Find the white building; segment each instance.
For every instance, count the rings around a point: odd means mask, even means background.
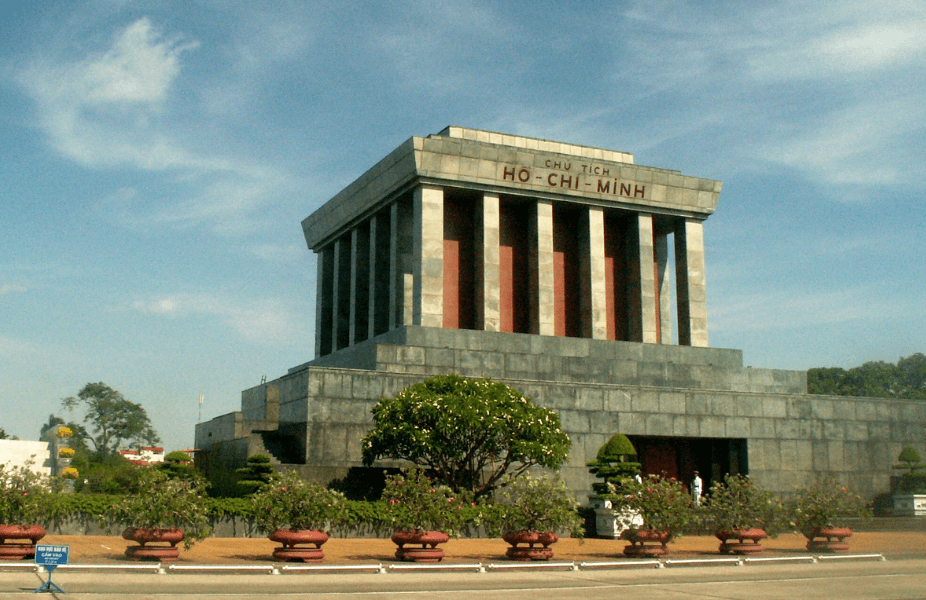
[[[38,474],[51,476],[51,464],[48,443],[44,441],[0,440],[0,464],[4,464],[9,468],[15,468],[28,465],[31,470]]]

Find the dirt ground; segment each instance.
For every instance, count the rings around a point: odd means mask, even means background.
[[[265,538],[209,538],[196,543],[190,550],[182,550],[178,564],[254,564],[275,562],[271,555],[276,544]],[[847,540],[852,554],[880,553],[891,559],[926,558],[926,532],[858,532]],[[70,564],[116,564],[127,561],[124,555],[125,547],[132,543],[115,536],[76,536],[48,535],[39,543],[70,545]],[[323,547],[326,564],[364,564],[394,562],[395,545],[388,539],[350,539],[330,539]],[[554,554],[553,560],[594,562],[621,559],[625,541],[599,539],[562,539],[553,546]],[[454,539],[443,545],[447,562],[464,563],[504,561],[507,544],[500,539]],[[670,558],[680,559],[720,557],[717,540],[712,537],[687,536],[669,544]],[[795,534],[785,534],[763,542],[765,556],[807,555],[805,537]]]

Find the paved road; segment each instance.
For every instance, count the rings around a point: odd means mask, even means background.
[[[542,595],[551,598],[589,600],[644,597],[648,600],[673,600],[694,598],[760,600],[781,598],[807,600],[926,599],[926,560],[870,561],[845,560],[814,564],[764,564],[741,566],[714,566],[567,571],[535,570],[479,573],[459,572],[425,572],[330,574],[229,574],[209,575],[186,573],[157,574],[89,571],[55,573],[53,579],[67,594],[53,596],[72,600],[224,598],[290,598],[337,599],[353,598],[402,599],[436,595],[443,598],[533,600]],[[43,583],[46,576],[30,572],[0,572],[0,598],[36,598],[31,591]]]

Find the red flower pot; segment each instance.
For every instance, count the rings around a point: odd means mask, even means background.
[[[440,532],[415,530],[417,531],[403,531],[395,532],[391,539],[398,547],[395,554],[396,558],[403,561],[433,563],[442,561],[444,555],[443,550],[437,547],[439,544],[447,542],[450,538],[447,534]],[[409,545],[419,545],[422,547],[405,547]]]
[[[175,560],[179,557],[179,550],[175,545],[183,540],[185,534],[181,528],[142,528],[128,527],[122,534],[123,539],[137,542],[139,546],[128,546],[125,551],[125,555],[132,560],[154,560],[167,562]],[[152,543],[167,545],[147,545]]]
[[[325,557],[321,547],[330,538],[327,533],[315,530],[304,530],[278,529],[268,536],[270,540],[283,545],[273,550],[273,557],[279,560],[291,562],[320,562]]]
[[[534,561],[549,560],[554,553],[548,546],[558,541],[558,536],[553,532],[544,532],[523,531],[506,533],[502,538],[511,545],[505,554],[510,560],[523,561]]]
[[[807,550],[811,552],[846,552],[849,548],[844,539],[852,535],[851,529],[847,527],[824,527],[820,528],[813,528],[809,531],[805,531],[804,534],[808,539]]]
[[[35,557],[35,543],[46,535],[46,530],[38,525],[8,525],[2,524],[0,528],[0,559],[18,560]],[[7,540],[20,540],[20,543],[7,542]],[[27,541],[29,543],[21,543]]]
[[[739,555],[748,554],[755,554],[763,551],[763,547],[759,542],[768,537],[767,533],[762,529],[758,528],[751,528],[747,529],[725,530],[718,531],[714,534],[721,542],[719,550],[722,554],[735,554]]]
[[[663,556],[668,553],[667,544],[672,537],[670,532],[666,531],[657,531],[645,529],[628,529],[621,534],[621,538],[632,543],[623,550],[625,556],[639,558]]]

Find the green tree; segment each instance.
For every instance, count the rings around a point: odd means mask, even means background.
[[[93,433],[89,438],[97,452],[101,454],[111,454],[123,447],[130,446],[155,445],[161,441],[152,427],[146,412],[142,406],[125,399],[122,394],[103,383],[87,383],[75,397],[69,397],[62,400],[62,407],[70,411],[80,406],[86,409],[84,420],[92,429]]]
[[[8,435],[3,428],[0,428],[0,439],[10,439]]]
[[[918,451],[910,445],[903,448],[898,457],[899,464],[893,466],[894,469],[905,469],[909,475],[926,470],[926,468],[922,463],[922,459]]]
[[[624,434],[614,434],[599,450],[594,461],[586,463],[591,473],[604,481],[592,483],[593,489],[599,494],[605,494],[608,490],[608,482],[619,488],[625,479],[631,479],[640,472],[641,463],[636,462],[637,453],[629,439]]]
[[[382,398],[372,410],[374,427],[362,441],[363,463],[368,466],[380,457],[410,461],[429,470],[435,479],[457,491],[470,491],[481,497],[534,466],[558,469],[566,460],[571,442],[562,430],[557,412],[537,406],[522,394],[503,384],[487,379],[469,379],[454,375],[436,376],[407,388],[393,399]]]
[[[909,398],[926,399],[926,355],[920,353],[916,353],[908,357],[899,359],[897,366],[900,372],[901,384],[901,397]]]
[[[807,373],[808,393],[847,396],[917,399],[926,399],[926,357],[920,352],[905,358],[901,357],[896,364],[879,361],[871,361],[849,369],[843,369],[838,367],[809,369]]]
[[[267,485],[274,470],[270,457],[265,454],[255,454],[248,457],[246,466],[235,470],[242,478],[236,482],[236,487],[242,495],[250,495],[263,489]]]
[[[133,464],[118,453],[102,454],[98,452],[86,451],[77,451],[71,465],[78,470],[79,476],[75,484],[75,491],[86,493],[124,494],[129,492],[136,484],[140,467]]]
[[[181,479],[189,481],[201,478],[196,470],[192,460],[188,454],[182,451],[173,451],[166,455],[163,462],[157,465],[158,468],[167,473],[170,478],[175,479]]]
[[[62,418],[50,413],[47,423],[42,425],[40,432],[40,439],[44,436],[47,431],[58,425],[64,425],[71,429],[73,435],[69,440],[69,446],[76,451],[77,455],[88,454],[92,452],[87,443],[90,437],[85,427],[72,421],[68,423]]]

